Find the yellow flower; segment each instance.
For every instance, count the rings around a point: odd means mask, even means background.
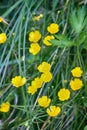
[[[41,88],[43,81],[42,79],[37,77],[38,78],[35,78],[32,82],[32,86],[36,86],[36,88]]]
[[[52,34],[54,34],[58,32],[59,30],[59,25],[55,23],[50,24],[47,28],[47,31],[51,33]]]
[[[68,100],[70,97],[70,91],[68,89],[62,88],[64,89],[60,89],[60,91],[58,93],[59,100],[62,101]]]
[[[40,47],[38,43],[33,43],[30,45],[29,52],[32,53],[34,55],[35,55],[40,51]]]
[[[81,89],[83,87],[83,83],[80,79],[76,78],[75,79],[70,81],[70,87],[73,88],[71,89],[75,91]]]
[[[35,86],[28,86],[28,92],[27,90],[28,93],[33,95],[33,93],[34,95],[36,91],[37,93],[37,87]]]
[[[61,112],[61,108],[59,107],[54,106],[50,106],[50,108],[47,108],[46,112],[47,112],[49,116],[54,117],[56,116]]]
[[[40,19],[40,17],[38,16],[34,16],[33,19],[35,21],[39,21]]]
[[[31,86],[28,86],[28,92],[27,90],[28,93],[33,95],[36,91],[37,93],[37,89],[40,88],[41,88],[43,81],[41,78],[38,77],[36,78],[32,81]]]
[[[41,15],[35,16],[33,18],[34,21],[39,21],[43,16],[43,14],[39,14]]]
[[[4,18],[0,17],[0,22],[3,22],[3,19]]]
[[[43,18],[43,14],[40,14],[39,17],[42,18]]]
[[[46,72],[48,73],[44,73],[41,75],[41,79],[43,80],[43,82],[47,83],[45,82],[50,82],[52,78],[52,73],[50,72]]]
[[[33,31],[29,33],[29,41],[31,42],[35,42],[35,43],[39,41],[41,37],[41,36],[40,32],[36,30],[37,31]]]
[[[26,78],[23,77],[23,79],[21,76],[17,76],[11,79],[13,80],[11,81],[13,86],[15,86],[17,88],[23,86],[26,82]]]
[[[51,99],[46,96],[42,96],[42,97],[38,99],[38,102],[39,106],[44,107],[44,108],[48,107],[51,101]]]
[[[0,44],[2,44],[6,42],[7,38],[6,34],[5,33],[1,33],[0,36]]]
[[[43,40],[43,43],[48,46],[51,46],[52,45],[50,41],[51,40],[55,39],[55,37],[53,36],[48,36],[50,35],[46,36]]]
[[[51,65],[50,64],[46,62],[42,62],[38,67],[37,70],[38,68],[39,72],[41,72],[46,73],[50,71]]]
[[[8,112],[10,109],[10,103],[8,102],[4,103],[3,102],[0,106],[0,111],[3,112]]]
[[[81,77],[81,76],[83,73],[82,69],[79,67],[75,67],[71,72],[74,77]]]

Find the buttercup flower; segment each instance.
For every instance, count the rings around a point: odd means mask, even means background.
[[[50,71],[51,65],[50,64],[46,62],[42,62],[38,67],[37,70],[38,68],[39,72],[41,72],[46,73]]]
[[[47,112],[49,116],[54,117],[56,116],[61,112],[61,108],[59,107],[54,106],[50,106],[50,108],[47,108],[46,112]]]
[[[43,16],[43,14],[40,14],[39,17],[42,18]]]
[[[50,24],[47,28],[47,31],[51,33],[52,34],[54,34],[58,32],[59,30],[59,25],[55,23]]]
[[[38,77],[36,78],[32,81],[32,86],[36,86],[36,88],[41,88],[43,81],[41,78]]]
[[[36,91],[37,93],[37,87],[35,86],[28,86],[28,92],[27,90],[28,93],[33,95],[33,93],[34,95]]]
[[[48,107],[51,101],[51,99],[46,96],[42,96],[42,97],[38,99],[38,102],[39,106],[44,107],[44,108]]]
[[[48,36],[50,35],[46,36],[43,40],[43,43],[48,46],[51,46],[52,45],[50,41],[51,40],[55,39],[55,37],[53,36]]]
[[[35,55],[39,52],[41,47],[40,47],[38,43],[33,43],[30,45],[29,52],[32,53],[34,55]]]
[[[73,68],[71,72],[74,77],[81,77],[83,73],[82,69],[79,67],[75,67],[74,70]]]
[[[70,81],[70,87],[73,88],[71,89],[75,91],[81,89],[83,87],[83,83],[82,80],[81,80],[77,78],[75,78],[75,79]]]
[[[22,78],[21,76],[17,76],[11,79],[13,80],[11,81],[12,85],[16,87],[17,88],[23,86],[26,82],[26,78],[24,77]]]
[[[0,44],[2,44],[6,42],[7,38],[6,34],[5,33],[1,33],[0,36]]]
[[[4,18],[0,17],[0,22],[3,22],[3,19]]]
[[[3,102],[0,106],[0,111],[5,113],[9,111],[10,109],[10,103],[8,102],[4,103]]]
[[[47,83],[45,82],[50,82],[52,78],[52,73],[50,72],[46,72],[48,73],[44,73],[41,75],[41,79],[43,80],[43,82]]]
[[[59,100],[62,101],[68,100],[70,97],[70,91],[68,89],[62,88],[64,89],[60,89],[60,91],[58,93]]]
[[[29,41],[31,42],[35,42],[35,43],[39,41],[41,37],[41,36],[40,32],[36,30],[37,31],[33,31],[29,33]]]
[[[41,15],[35,16],[33,18],[34,21],[39,21],[43,16],[43,14],[39,14]]]

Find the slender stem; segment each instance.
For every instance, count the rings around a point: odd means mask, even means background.
[[[45,82],[42,86],[42,88],[41,88],[39,93],[37,97],[33,107],[32,110],[33,111],[37,103],[38,99],[40,96],[45,85]]]
[[[79,46],[77,44],[77,54],[80,67],[82,68],[81,60],[80,57]]]
[[[44,129],[46,125],[50,119],[52,117],[48,117],[46,121],[44,123],[41,128],[41,130],[45,130]]]
[[[83,119],[81,123],[80,124],[80,125],[77,130],[80,130],[81,127],[87,117],[87,114],[86,114]]]

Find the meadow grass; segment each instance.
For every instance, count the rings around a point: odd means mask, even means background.
[[[8,102],[10,103],[9,111],[5,112],[0,111],[0,130],[6,130],[4,129],[11,130],[87,130],[87,57],[86,59],[87,51],[87,1],[85,0],[24,0],[20,0],[16,1],[16,0],[11,1],[11,0],[6,1],[2,0],[0,3],[0,15],[3,20],[0,24],[0,34],[5,32],[7,39],[5,43],[0,45],[0,104]],[[52,75],[52,79],[48,82],[44,81],[41,87],[37,89],[37,91],[33,94],[28,92],[28,86],[31,86],[32,81],[37,77],[39,77],[45,72],[40,72],[37,67],[44,61],[50,64],[50,72]],[[41,48],[39,52],[35,55],[29,52],[29,49],[32,42],[29,39],[29,34],[37,29],[41,33],[41,37],[38,42]],[[83,86],[77,90],[74,91],[70,85],[71,80],[75,78],[71,72],[75,67],[79,67],[83,73],[78,78],[83,82]],[[52,35],[47,30],[47,27],[52,23],[56,23],[59,27],[59,31],[53,35],[56,38],[48,41],[53,45],[49,46],[43,44],[44,38],[48,35]],[[54,105],[60,107],[61,111],[57,116],[52,117],[46,112],[47,108]],[[21,85],[17,88],[13,83],[12,85],[12,79],[16,76],[21,76],[26,78],[26,83]],[[45,95],[51,99],[51,103],[45,108],[40,106],[38,99]],[[58,92],[64,88],[70,91],[70,96],[66,100],[62,101],[58,96]],[[34,20],[34,16],[38,17],[41,13],[43,16],[38,20]],[[19,80],[15,83],[18,84]],[[77,71],[77,76],[79,73]],[[78,82],[76,85],[78,86]],[[0,107],[1,110],[1,104]]]

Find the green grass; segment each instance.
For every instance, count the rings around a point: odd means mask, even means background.
[[[6,43],[0,45],[0,104],[4,102],[9,101],[11,105],[10,111],[6,113],[0,112],[0,129],[3,130],[7,129],[16,130],[20,129],[23,130],[82,130],[86,130],[87,120],[87,57],[87,13],[86,15],[87,9],[87,4],[86,0],[51,0],[53,1],[47,0],[17,0],[9,1],[5,3],[5,0],[0,1],[0,14],[9,24],[0,23],[0,33],[5,32],[7,35],[7,39]],[[33,95],[27,93],[27,88],[35,77],[40,76],[40,74],[37,69],[37,66],[44,61],[51,63],[51,71],[53,75],[52,80],[48,83],[43,84],[43,86]],[[38,98],[43,95],[48,95],[52,100],[51,105],[61,106],[61,113],[56,117],[49,117],[45,109],[39,106],[37,102]],[[41,47],[41,52],[34,56],[28,52],[28,50],[31,43],[28,41],[28,36],[30,32],[37,29],[42,33],[42,38],[39,43]],[[83,75],[81,78],[83,82],[84,86],[83,88],[77,91],[72,91],[69,84],[72,77],[71,70],[77,66],[80,66],[83,71]],[[48,25],[53,22],[58,24],[60,29],[58,33],[54,35],[56,39],[51,41],[53,46],[48,47],[43,44],[43,38],[48,34],[47,29]],[[27,82],[24,86],[19,88],[15,88],[11,83],[11,79],[18,75],[20,75],[27,78]],[[71,91],[71,96],[69,100],[63,102],[59,101],[57,94],[59,90],[64,87]],[[32,19],[35,14],[38,15],[41,13],[43,14],[43,18],[39,21],[33,21]]]

